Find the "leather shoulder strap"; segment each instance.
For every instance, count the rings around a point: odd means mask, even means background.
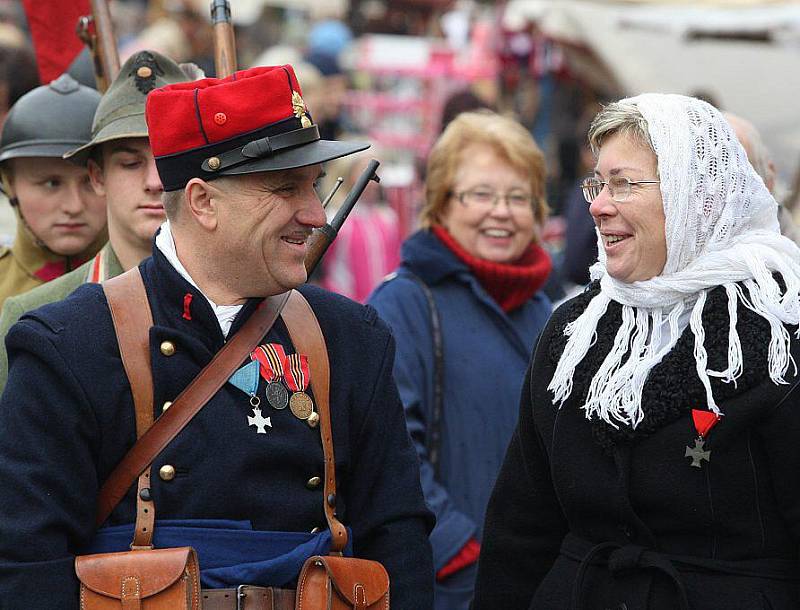
[[[173,404],[139,439],[115,468],[99,492],[96,515],[96,526],[102,525],[133,483],[149,466],[154,459],[191,420],[224,384],[261,340],[276,320],[289,296],[288,292],[265,299],[238,332],[213,358],[175,400]]]
[[[331,553],[341,554],[347,543],[347,531],[343,524],[337,519],[335,514],[336,494],[335,462],[329,401],[330,369],[326,343],[317,319],[306,299],[298,291],[293,290],[282,314],[296,352],[307,355],[311,372],[311,384],[319,411],[321,440],[323,447],[325,478],[323,503],[325,515],[332,538]]]
[[[149,331],[153,324],[152,315],[140,271],[136,267],[102,284],[111,313],[123,365],[131,387],[135,411],[137,440],[153,425],[154,416],[153,405],[153,383],[149,344]],[[155,518],[155,506],[149,491],[151,471],[149,465],[139,477],[136,498],[137,508],[132,549],[152,548]],[[99,252],[94,262],[97,270],[102,264]],[[93,277],[91,281],[97,281],[98,277]]]
[[[153,424],[153,385],[149,345],[149,330],[153,325],[153,320],[143,281],[138,268],[134,267],[126,273],[111,279],[102,284],[110,309],[124,368],[130,382],[136,414],[136,425],[137,439]]]

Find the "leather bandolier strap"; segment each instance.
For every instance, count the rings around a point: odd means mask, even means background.
[[[324,487],[324,507],[326,519],[332,536],[331,553],[341,554],[347,543],[347,530],[335,516],[336,494],[336,486],[335,465],[329,399],[330,371],[328,355],[325,340],[318,321],[306,299],[296,291],[292,291],[292,296],[284,308],[282,316],[296,351],[307,355],[311,371],[311,386],[319,409],[321,438],[323,447],[325,480]]]
[[[149,345],[149,329],[154,325],[142,278],[137,268],[137,273],[131,274],[130,278],[123,279],[119,276],[102,283],[111,313],[119,345],[122,362],[130,383],[135,410],[137,440],[150,428],[154,421],[153,398],[153,384]],[[155,509],[150,492],[151,465],[148,465],[138,478],[136,521],[131,550],[152,548],[152,538],[155,519]]]
[[[337,518],[335,511],[337,490],[329,398],[330,370],[326,344],[318,321],[306,299],[296,290],[266,299],[240,330],[187,387],[154,425],[153,420],[153,388],[149,343],[149,330],[153,323],[145,289],[138,268],[103,283],[118,338],[123,363],[130,382],[136,412],[137,442],[115,469],[99,493],[97,526],[104,522],[138,476],[136,529],[132,549],[152,548],[155,513],[149,487],[151,462],[222,386],[267,333],[279,314],[283,318],[296,352],[307,355],[311,369],[311,386],[319,411],[325,475],[323,507],[332,538],[331,553],[340,555],[347,543],[347,530]],[[290,591],[249,586],[249,598],[243,607],[270,608],[289,607]],[[228,606],[235,589],[204,591],[204,606],[224,608]]]
[[[258,344],[272,326],[291,293],[287,292],[265,299],[238,332],[212,359],[175,400],[170,408],[159,417],[156,423],[147,429],[114,469],[101,488],[98,497],[96,516],[96,526],[102,525],[136,480],[150,465],[155,458],[177,435],[224,384]],[[115,285],[125,282],[135,284],[134,277],[139,276],[139,286],[136,290],[145,290],[137,267],[115,278]],[[149,363],[149,327],[147,327],[147,358]],[[152,384],[150,394],[152,401]]]

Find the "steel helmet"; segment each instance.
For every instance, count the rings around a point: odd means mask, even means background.
[[[62,157],[64,153],[90,142],[92,121],[101,96],[97,91],[80,84],[68,75],[64,74],[47,85],[37,87],[20,98],[11,108],[6,118],[0,138],[0,162],[22,157]]]

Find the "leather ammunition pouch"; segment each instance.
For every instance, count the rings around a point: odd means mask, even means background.
[[[75,564],[76,574],[80,582],[80,610],[176,610],[181,609],[200,610],[200,585],[198,561],[194,550],[188,547],[98,554],[77,557]]]
[[[356,558],[329,556],[313,556],[306,561],[299,577],[295,610],[387,610],[389,606],[389,577],[384,567],[378,562]]]

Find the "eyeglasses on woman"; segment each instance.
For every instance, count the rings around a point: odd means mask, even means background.
[[[496,207],[501,199],[504,200],[509,210],[513,213],[533,212],[532,204],[534,200],[532,196],[522,191],[513,191],[502,194],[490,189],[483,187],[479,187],[455,193],[452,193],[460,202],[463,205],[470,208],[491,211]]]
[[[632,185],[660,184],[659,180],[646,180],[634,181],[622,176],[613,176],[607,181],[602,181],[595,177],[587,177],[582,181],[581,188],[584,197],[587,203],[592,203],[599,195],[604,187],[607,186],[611,197],[615,202],[621,203],[628,200],[632,191]]]

